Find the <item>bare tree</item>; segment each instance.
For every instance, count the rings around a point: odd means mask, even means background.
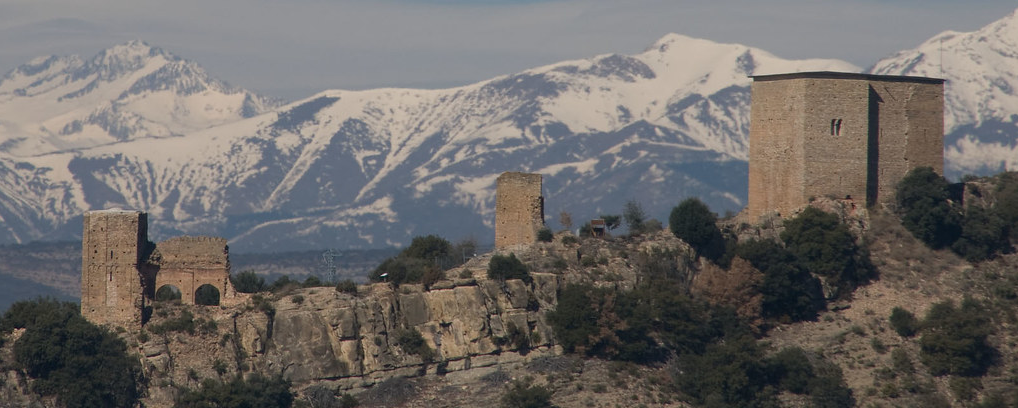
[[[646,215],[640,204],[635,200],[629,200],[625,205],[623,211],[623,217],[631,234],[638,234],[643,232]]]
[[[565,211],[561,211],[559,215],[559,223],[567,230],[571,230],[573,223],[572,218],[570,213]]]

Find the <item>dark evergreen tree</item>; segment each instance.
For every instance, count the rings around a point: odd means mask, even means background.
[[[716,224],[717,216],[702,202],[696,198],[688,198],[672,209],[669,219],[669,227],[673,234],[687,243],[700,255],[714,261],[719,260],[725,253],[725,239]]]
[[[948,182],[929,167],[920,167],[910,171],[899,183],[896,190],[896,202],[902,218],[902,223],[914,236],[935,250],[949,246],[957,240],[961,233],[961,222],[962,216],[960,210],[949,202],[949,188]]]

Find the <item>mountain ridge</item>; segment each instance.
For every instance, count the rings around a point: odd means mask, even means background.
[[[88,209],[116,206],[149,211],[155,238],[189,233],[227,236],[233,247],[248,251],[336,247],[367,248],[404,244],[411,236],[443,231],[453,238],[491,236],[495,178],[504,170],[544,173],[548,215],[569,210],[576,220],[619,211],[627,200],[641,201],[650,216],[661,217],[682,197],[699,196],[718,212],[737,211],[745,204],[750,75],[805,71],[864,72],[860,67],[838,60],[786,60],[752,47],[668,34],[635,55],[609,54],[552,64],[449,89],[384,88],[358,91],[327,90],[297,101],[253,114],[240,99],[269,103],[246,91],[236,91],[227,109],[233,119],[188,131],[147,134],[148,112],[140,108],[125,117],[117,109],[91,108],[114,130],[81,142],[77,148],[33,147],[12,135],[10,124],[0,115],[0,216],[5,221],[0,242],[16,242],[79,233],[75,221]],[[118,87],[118,107],[185,93],[185,97],[208,93],[217,80],[203,77],[197,64],[177,64],[135,73]],[[30,81],[30,76],[86,65],[81,58],[40,58],[8,73],[0,83],[0,107],[18,97],[16,89],[39,90],[56,79]],[[985,136],[960,135],[975,125],[951,123],[947,155],[950,169],[962,168],[974,150],[963,144],[975,139],[988,157],[1015,143],[1004,121],[987,122],[1004,129],[998,147]],[[92,58],[117,67],[149,66],[136,62],[157,59],[183,60],[141,42],[131,42]],[[914,74],[930,59],[926,50],[905,51],[875,64],[867,73]],[[124,70],[112,68],[81,77],[124,77]],[[71,125],[72,136],[94,131],[96,124],[80,119],[82,131]],[[66,111],[46,123],[72,125]],[[165,121],[173,117],[157,109],[154,115]],[[1006,69],[1018,73],[1018,60]],[[948,114],[960,117],[949,102]]]

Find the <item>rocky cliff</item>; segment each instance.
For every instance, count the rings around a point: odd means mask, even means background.
[[[636,240],[621,246],[595,239],[572,244],[541,243],[516,254],[531,268],[532,283],[517,280],[498,281],[485,278],[489,255],[481,256],[447,273],[448,278],[426,289],[420,285],[407,284],[395,287],[383,282],[359,287],[357,294],[339,293],[333,287],[297,288],[274,294],[250,294],[233,306],[208,307],[179,305],[163,302],[155,304],[152,318],[142,330],[126,334],[135,338],[149,382],[149,406],[171,405],[178,387],[196,388],[203,378],[229,378],[237,372],[259,372],[270,375],[280,374],[292,381],[297,391],[320,385],[356,392],[392,378],[432,375],[471,376],[487,374],[502,364],[561,354],[545,315],[555,307],[557,290],[568,282],[590,281],[600,285],[632,286],[636,283],[640,254],[667,250],[684,271],[692,265],[691,249],[668,233],[661,233],[652,239]],[[405,338],[415,331],[421,334],[429,351],[411,347]]]

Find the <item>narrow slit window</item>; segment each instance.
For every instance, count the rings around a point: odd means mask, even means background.
[[[842,124],[842,119],[838,118],[833,118],[835,119],[831,119],[830,128],[830,135],[835,136],[840,136],[840,132]]]

